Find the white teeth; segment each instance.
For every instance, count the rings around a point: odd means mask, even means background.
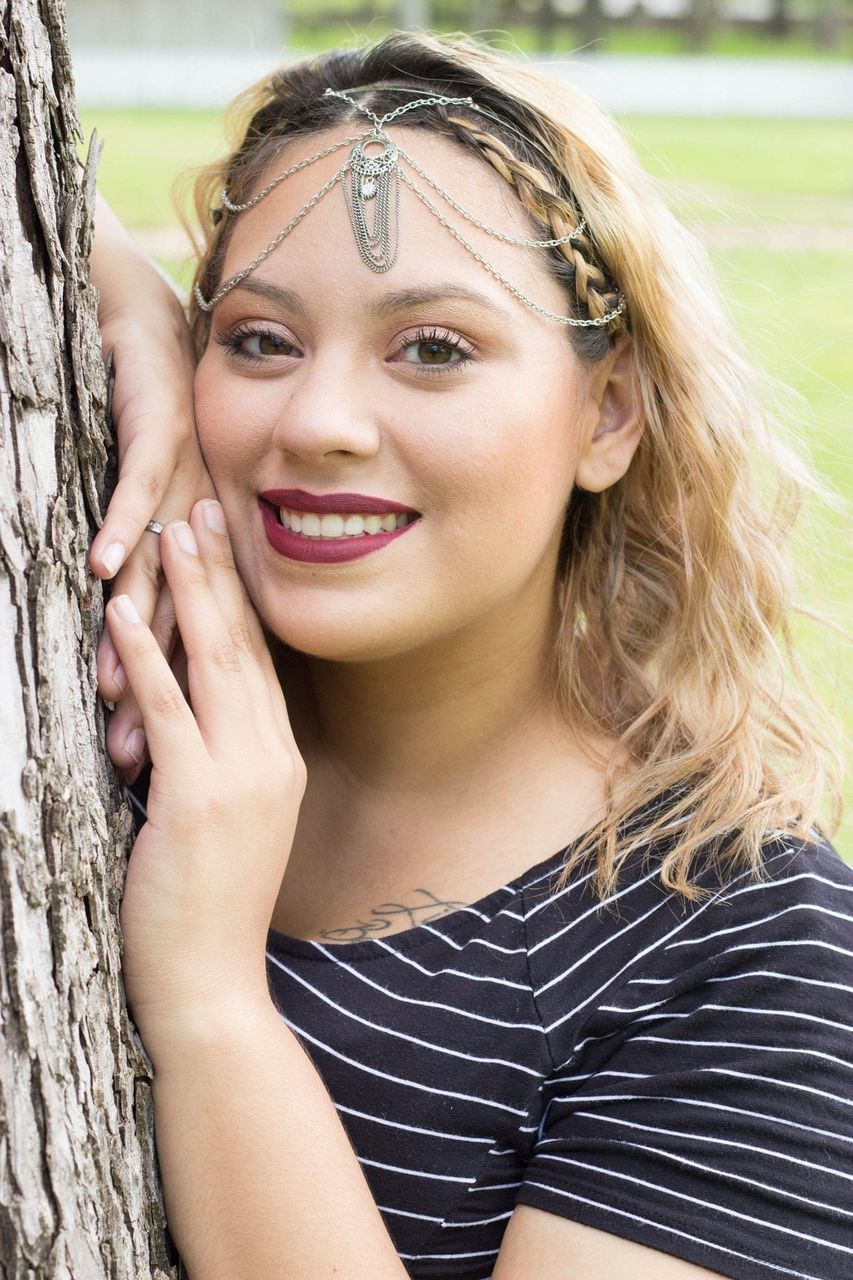
[[[320,530],[321,536],[329,538],[336,538],[343,535],[344,521],[342,516],[337,514],[326,514],[321,517],[320,524]]]
[[[383,516],[376,514],[363,515],[330,513],[321,516],[317,513],[299,512],[281,507],[278,512],[283,527],[307,537],[335,539],[390,531],[404,527],[415,518],[407,513],[389,513]]]

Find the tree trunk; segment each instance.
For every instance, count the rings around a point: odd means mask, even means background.
[[[543,53],[552,51],[553,46],[555,28],[557,24],[557,17],[552,0],[540,0],[536,16],[536,28],[537,52]]]
[[[164,1280],[174,1276],[156,1167],[149,1061],[128,1017],[120,968],[121,938],[118,919],[132,824],[104,750],[104,708],[97,700],[95,654],[103,616],[102,586],[85,565],[90,538],[100,524],[115,464],[105,411],[106,385],[96,321],[96,296],[87,278],[98,145],[94,138],[84,173],[79,169],[74,145],[80,134],[60,0],[0,0],[0,747],[0,1276],[5,1280]]]
[[[601,4],[601,0],[586,0],[578,16],[578,35],[579,43],[585,52],[592,52],[601,51],[601,42],[607,28],[607,19]]]
[[[766,23],[766,32],[776,38],[785,38],[791,33],[791,16],[789,10],[789,0],[773,0],[771,11]]]
[[[715,15],[714,0],[693,0],[689,14],[686,20],[686,46],[690,52],[700,52],[706,48],[713,29]]]
[[[838,48],[841,42],[845,25],[845,20],[843,6],[843,0],[821,0],[816,18],[815,30],[816,42],[819,47],[829,50],[834,50]]]

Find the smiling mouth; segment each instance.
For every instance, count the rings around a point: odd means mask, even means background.
[[[261,499],[274,513],[279,524],[290,532],[307,540],[334,541],[356,537],[381,535],[407,526],[421,517],[416,513],[405,512],[373,513],[323,513],[303,512],[292,508],[280,507]]]

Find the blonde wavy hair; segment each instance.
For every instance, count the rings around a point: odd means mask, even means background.
[[[657,843],[663,885],[694,901],[710,891],[689,880],[700,849],[722,878],[744,868],[761,879],[767,836],[834,836],[842,816],[840,727],[818,700],[795,654],[790,623],[795,611],[833,624],[822,615],[797,607],[790,532],[807,490],[837,507],[837,499],[785,436],[782,411],[764,406],[771,380],[746,360],[703,246],[677,219],[615,124],[576,86],[556,83],[471,37],[397,32],[363,48],[333,50],[275,71],[237,97],[227,116],[231,149],[222,161],[194,171],[195,225],[184,219],[199,254],[194,281],[208,297],[218,285],[233,218],[216,215],[223,186],[238,204],[249,198],[261,174],[289,141],[362,116],[341,99],[321,97],[325,88],[375,87],[359,99],[380,115],[404,101],[391,85],[457,97],[471,95],[506,123],[506,128],[467,108],[417,108],[396,127],[425,127],[451,138],[500,173],[527,211],[537,238],[558,238],[585,217],[586,234],[546,253],[575,317],[600,317],[624,295],[627,310],[607,327],[566,329],[580,360],[595,363],[627,331],[633,343],[635,384],[645,425],[626,475],[602,493],[574,489],[568,506],[558,571],[560,617],[552,668],[554,696],[561,710],[583,729],[618,739],[605,770],[606,815],[571,846],[556,887],[564,886],[578,864],[592,862],[592,886],[601,897],[612,892],[626,858]],[[191,297],[188,314],[199,354],[207,342],[209,318]],[[824,801],[831,806],[826,828],[816,826]]]

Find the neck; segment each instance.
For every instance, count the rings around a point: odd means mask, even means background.
[[[309,768],[327,763],[353,793],[416,798],[465,789],[500,773],[502,763],[520,759],[526,745],[555,733],[565,740],[569,730],[552,705],[551,661],[557,614],[552,590],[495,611],[471,628],[415,651],[372,663],[344,663],[327,661],[279,647],[276,660],[296,740]]]

